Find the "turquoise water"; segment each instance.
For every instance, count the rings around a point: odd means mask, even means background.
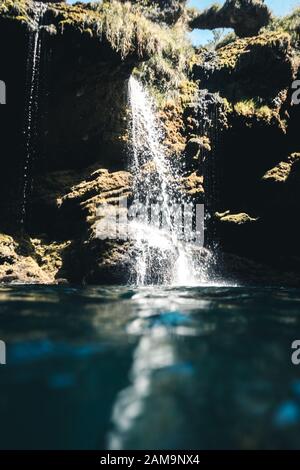
[[[279,449],[300,448],[300,368],[291,364],[291,343],[300,337],[300,290],[213,287],[166,289],[101,288],[39,287],[15,286],[0,288],[0,338],[7,343],[7,365],[0,366],[0,447],[10,449],[114,449]]]

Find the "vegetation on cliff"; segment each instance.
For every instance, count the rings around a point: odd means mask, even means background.
[[[170,25],[174,25],[185,13],[185,7],[188,0],[119,0],[124,3],[130,1],[133,5],[138,5],[142,12],[145,16],[153,21],[160,23],[164,23]]]
[[[227,109],[235,112],[241,116],[264,120],[269,124],[277,122],[284,129],[284,125],[280,117],[280,108],[287,98],[287,90],[291,85],[294,75],[293,50],[289,33],[280,30],[278,31],[266,31],[255,37],[236,39],[223,47],[219,47],[214,53],[208,53],[204,48],[195,56],[193,68],[194,77],[200,81],[202,87],[206,87],[213,92],[219,92],[228,104]]]
[[[58,33],[63,33],[66,28],[87,34],[101,41],[107,40],[112,49],[119,53],[123,59],[129,55],[135,53],[142,59],[151,58],[155,53],[178,56],[180,44],[176,44],[172,29],[163,24],[159,24],[147,18],[144,5],[130,3],[113,0],[105,0],[101,2],[95,2],[86,4],[80,3],[73,5],[63,3],[47,4],[47,23],[52,22]],[[0,16],[5,19],[10,19],[25,23],[28,27],[32,26],[34,7],[34,2],[30,0],[4,0],[0,6]]]
[[[194,52],[191,44],[186,35],[186,27],[183,21],[176,21],[170,25],[160,20],[159,12],[165,12],[165,7],[159,8],[160,1],[153,5],[150,1],[136,2],[105,0],[103,2],[81,3],[72,5],[63,3],[48,4],[45,22],[45,26],[52,26],[47,30],[61,34],[65,32],[79,32],[102,42],[108,42],[111,48],[119,54],[122,60],[130,56],[136,56],[139,61],[148,61],[135,72],[153,91],[158,98],[163,96],[169,98],[171,94],[178,91],[182,81],[186,81],[190,63]],[[4,0],[0,6],[0,18],[9,19],[21,22],[30,28],[33,24],[34,1],[29,0]],[[175,6],[170,4],[169,9],[178,12],[174,18],[179,20],[185,2],[179,1]]]
[[[62,33],[67,29],[85,34],[101,41],[107,41],[110,45],[123,59],[132,54],[136,54],[141,59],[147,59],[156,54],[179,56],[178,47],[171,33],[169,37],[167,26],[158,24],[147,18],[143,13],[143,6],[126,2],[112,0],[101,2],[97,2],[85,4],[81,3],[72,5],[63,3],[47,4],[46,26],[50,21],[52,27],[54,26],[57,33]],[[32,28],[34,11],[34,2],[30,0],[4,0],[0,6],[0,16],[5,19],[10,19],[24,23]]]
[[[296,8],[292,13],[287,15],[283,17],[273,17],[271,22],[269,24],[266,29],[272,31],[283,31],[289,34],[291,38],[293,44],[296,49],[299,47],[300,35],[300,8]]]

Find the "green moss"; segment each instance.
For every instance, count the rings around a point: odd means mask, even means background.
[[[266,31],[279,31],[288,33],[290,35],[293,45],[299,45],[300,35],[300,8],[296,8],[292,13],[286,16],[282,17],[274,17],[266,29]]]
[[[257,36],[249,38],[242,39],[238,39],[226,46],[218,49],[217,54],[217,64],[219,68],[235,69],[242,54],[247,54],[249,50],[253,47],[266,47],[264,46],[273,47],[275,49],[279,48],[283,45],[288,46],[290,42],[290,37],[287,33],[280,31],[274,32],[266,32]]]
[[[0,4],[0,17],[13,20],[30,25],[32,18],[32,11],[33,3],[29,0],[3,0]]]
[[[239,101],[233,105],[232,110],[237,114],[249,120],[249,124],[255,120],[264,122],[269,125],[270,124],[274,124],[284,132],[286,132],[286,125],[285,121],[281,119],[280,112],[280,108],[272,108],[265,104],[261,104],[257,99],[253,98],[254,99],[246,99]]]
[[[163,96],[157,93],[156,97],[160,111],[160,118],[164,126],[165,142],[166,147],[172,155],[180,155],[184,150],[186,143],[184,112],[187,107],[194,101],[196,96],[197,96],[198,86],[195,82],[185,79],[180,82],[170,95]]]
[[[82,32],[87,33],[91,36],[101,40],[107,40],[113,49],[121,55],[122,59],[131,54],[136,54],[138,57],[146,59],[157,53],[167,53],[172,47],[172,40],[166,33],[167,28],[154,23],[145,17],[139,5],[134,5],[128,2],[124,3],[112,0],[101,3],[79,4],[73,5],[63,4],[49,4],[48,8],[53,14],[58,25],[58,29],[62,31],[67,27]]]
[[[234,106],[234,108],[235,112],[244,116],[251,116],[255,114],[256,115],[261,118],[265,120],[270,121],[274,115],[275,111],[267,106],[267,105],[260,106],[255,99],[245,99],[247,100],[237,102]]]
[[[164,47],[159,49],[148,61],[142,64],[135,70],[135,74],[142,82],[146,84],[156,99],[157,104],[161,104],[172,99],[176,99],[179,94],[183,82],[187,81],[193,55],[194,55],[194,50],[190,42],[187,37],[185,28],[183,24],[177,24],[172,28],[165,27],[161,28],[161,37]]]

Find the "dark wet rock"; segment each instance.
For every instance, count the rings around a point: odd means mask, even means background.
[[[257,282],[273,282],[292,284],[293,276],[288,274],[280,279],[280,269],[285,272],[297,272],[297,261],[300,253],[297,240],[300,236],[299,227],[300,200],[299,185],[299,142],[296,137],[299,127],[299,106],[291,106],[291,84],[298,75],[297,66],[289,34],[277,31],[264,33],[252,38],[238,39],[214,52],[200,50],[193,70],[194,76],[212,94],[218,92],[224,101],[227,126],[220,124],[216,136],[211,136],[212,150],[204,162],[204,186],[206,194],[206,205],[210,213],[218,215],[208,220],[208,239],[218,243],[221,252],[249,259],[249,263],[237,270],[237,278],[247,278],[246,273],[249,268],[249,278],[255,279],[255,265],[267,266],[257,278]]]
[[[201,138],[201,143],[200,148],[209,151],[210,145],[208,139],[217,127],[219,130],[224,127],[227,127],[227,104],[218,93],[212,93],[205,89],[200,89],[195,97],[195,99],[187,105],[184,111],[183,118],[188,130],[189,135],[196,139]],[[206,136],[206,140],[202,138]]]
[[[65,269],[68,275],[68,281],[73,283],[102,284],[108,285],[113,284],[124,284],[128,283],[130,279],[132,262],[131,249],[131,244],[125,241],[117,243],[107,240],[102,240],[95,238],[91,238],[81,242],[79,241],[71,247],[65,265]]]
[[[215,271],[217,280],[219,274],[220,282],[225,278],[228,283],[249,286],[275,286],[280,287],[284,286],[298,288],[300,287],[300,277],[298,268],[300,259],[296,257],[290,260],[288,267],[285,259],[285,271],[283,272],[282,267],[279,262],[275,267],[269,260],[269,263],[256,260],[232,253],[224,252],[215,257],[213,267]],[[279,261],[284,261],[281,257]]]

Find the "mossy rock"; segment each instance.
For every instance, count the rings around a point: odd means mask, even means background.
[[[288,33],[280,32],[267,32],[251,38],[239,39],[219,49],[213,54],[201,49],[193,68],[194,79],[200,79],[202,87],[206,87],[211,91],[218,91],[231,102],[235,103],[242,100],[259,98],[267,103],[277,96],[282,90],[289,87],[294,77],[294,69],[290,37]]]
[[[113,1],[115,2],[91,3],[77,3],[73,5],[62,3],[47,3],[47,8],[44,15],[45,21],[45,26],[53,25],[59,34],[70,32],[77,34],[85,34],[101,43],[106,42],[123,60],[128,56],[135,56],[141,60],[148,59],[157,52],[167,50],[170,46],[170,40],[165,33],[165,28],[146,18],[138,5],[133,5],[128,2],[124,3]],[[24,24],[31,30],[34,26],[34,13],[36,6],[33,0],[3,0],[0,5],[0,20],[11,20]]]
[[[288,157],[286,161],[282,161],[275,167],[267,171],[263,177],[262,180],[266,182],[273,183],[287,183],[292,177],[298,169],[298,174],[299,176],[300,153],[293,153]]]
[[[33,284],[52,284],[56,283],[55,278],[62,266],[62,253],[68,243],[58,244],[46,243],[41,240],[31,240],[29,237],[20,235],[14,236],[4,234],[0,234],[0,284],[12,283]]]
[[[225,223],[237,225],[242,225],[257,222],[258,220],[259,219],[249,216],[247,213],[231,214],[229,210],[224,213],[215,213],[215,215],[216,219],[223,223]]]

